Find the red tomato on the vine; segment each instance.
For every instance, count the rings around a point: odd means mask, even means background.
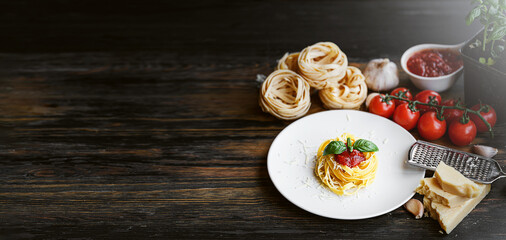
[[[458,121],[453,121],[450,125],[448,131],[449,137],[452,143],[458,146],[463,146],[468,145],[473,141],[476,136],[477,130],[476,126],[473,121],[469,120],[465,124],[460,121],[456,120]]]
[[[443,115],[448,124],[454,121],[455,120],[460,120],[463,114],[463,110],[455,109],[444,109]],[[444,106],[456,106],[459,102],[459,100],[453,99],[448,99],[444,101],[443,101],[441,105]]]
[[[393,101],[389,101],[388,103],[383,101],[382,97],[384,97],[383,93],[382,95],[375,96],[371,101],[369,105],[369,112],[388,118],[392,115],[395,109],[395,104]]]
[[[413,111],[409,108],[409,104],[408,103],[404,103],[396,107],[396,108],[393,115],[393,120],[408,131],[414,128],[417,124],[418,120],[420,116],[420,112],[418,111]]]
[[[429,103],[432,98],[435,100],[435,104],[440,105],[440,104],[442,100],[441,96],[436,92],[431,90],[424,90],[415,95],[415,100],[416,100],[422,103]],[[435,108],[427,106],[423,105],[417,105],[417,108],[424,112],[431,110],[435,110],[433,109]]]
[[[400,87],[393,90],[390,94],[390,95],[395,96],[401,97],[400,95],[404,94],[403,100],[404,99],[412,100],[413,98],[413,97],[411,93],[408,89],[404,87]],[[402,104],[403,103],[408,103],[405,101],[394,99],[395,105],[398,106]]]
[[[424,113],[420,118],[418,122],[417,128],[420,135],[423,139],[430,140],[435,140],[440,138],[445,134],[446,130],[446,122],[443,118],[443,120],[438,120],[436,112],[432,111],[428,112]]]
[[[490,127],[494,127],[495,123],[496,123],[497,119],[496,111],[489,105],[485,104],[483,105],[486,105],[485,110],[484,110],[479,114],[492,126]],[[475,124],[478,132],[483,132],[488,131],[486,124],[482,121],[480,117],[474,114],[469,115],[471,119]],[[470,109],[477,111],[481,108],[481,104],[478,104],[474,106]]]

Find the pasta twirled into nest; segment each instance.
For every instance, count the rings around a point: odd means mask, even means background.
[[[264,112],[267,112],[280,119],[287,120],[291,120],[296,119],[306,114],[309,109],[311,104],[310,99],[310,86],[301,76],[294,72],[289,70],[276,70],[268,76],[264,82],[263,82],[260,94],[259,104]]]
[[[278,61],[275,72],[271,73],[268,78],[271,81],[263,84],[259,103],[263,111],[271,114],[280,119],[287,120],[293,120],[301,117],[308,112],[310,104],[310,94],[309,90],[320,90],[319,95],[325,108],[330,109],[358,109],[365,100],[367,96],[367,86],[365,82],[365,78],[357,67],[348,67],[348,60],[346,54],[335,44],[331,42],[320,42],[304,48],[301,52],[286,53]],[[291,72],[279,72],[277,72],[282,70]]]
[[[295,53],[290,53],[292,54],[286,53],[278,62],[278,66],[277,64],[276,70],[282,70],[282,69],[286,70],[290,70],[296,72],[298,72],[298,61],[299,53],[297,52]]]
[[[334,86],[320,90],[319,93],[320,98],[325,108],[330,109],[340,109],[344,108],[349,109],[358,109],[365,100],[367,96],[367,87],[364,76],[358,68],[351,66],[347,68],[345,77],[339,81],[339,86]]]
[[[316,89],[321,89],[332,86],[337,86],[339,80],[341,80],[345,75],[348,64],[347,56],[343,53],[337,45],[331,42],[319,42],[302,50],[298,58],[298,64],[299,72],[308,82],[310,86]]]
[[[335,193],[338,195],[351,195],[355,193],[360,189],[372,183],[375,177],[378,165],[378,161],[374,152],[363,152],[364,156],[366,160],[351,168],[347,166],[339,164],[334,158],[334,154],[331,154],[323,156],[323,152],[326,146],[334,139],[330,139],[322,143],[319,148],[317,154],[317,161],[315,169],[315,173],[321,181]],[[340,138],[335,139],[336,140],[344,141],[349,137],[353,143],[357,140],[353,135],[344,133]]]

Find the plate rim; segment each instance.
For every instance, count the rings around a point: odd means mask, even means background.
[[[377,213],[364,216],[356,217],[337,217],[329,215],[317,213],[308,209],[305,207],[289,199],[273,179],[272,175],[274,170],[271,169],[269,162],[270,157],[273,153],[272,147],[279,139],[280,135],[288,129],[290,128],[296,123],[304,119],[313,118],[318,115],[327,114],[334,112],[342,112],[345,114],[349,112],[368,115],[376,117],[383,118],[384,117],[360,110],[342,109],[340,110],[330,110],[313,113],[296,120],[291,123],[282,130],[277,135],[271,144],[267,156],[267,168],[270,180],[274,185],[277,190],[283,197],[296,206],[312,214],[319,216],[333,219],[346,220],[359,220],[372,218],[380,216],[390,212],[398,208],[404,204],[415,195],[415,191],[413,190],[412,194],[411,194],[399,204],[385,210]],[[385,118],[385,120],[397,125],[403,131],[408,134],[411,139],[413,143],[417,141],[415,137],[408,131],[389,119]],[[425,169],[420,168],[419,170],[423,172],[421,180],[424,177],[426,172]]]

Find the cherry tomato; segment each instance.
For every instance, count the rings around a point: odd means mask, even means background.
[[[393,90],[390,94],[391,95],[401,97],[399,96],[403,91],[405,96],[405,97],[402,98],[404,99],[412,100],[413,98],[413,97],[411,93],[407,88],[401,87]],[[398,106],[402,104],[402,103],[406,103],[406,101],[398,100],[394,99],[395,105]]]
[[[450,125],[448,131],[449,137],[453,144],[457,145],[458,146],[464,146],[469,144],[473,141],[476,136],[477,130],[476,126],[473,121],[469,120],[466,124],[461,123],[461,121],[453,121]]]
[[[375,96],[371,101],[369,105],[369,112],[388,118],[392,115],[395,109],[395,104],[393,101],[389,101],[389,103],[384,102],[381,97],[385,95],[382,94],[381,95]]]
[[[404,103],[396,107],[396,108],[393,115],[393,120],[408,131],[414,128],[417,124],[418,120],[420,116],[420,112],[418,111],[413,111],[409,108],[409,104],[408,103]]]
[[[418,122],[417,128],[420,135],[423,139],[430,140],[435,140],[440,138],[445,134],[446,130],[446,120],[442,120],[442,121],[437,118],[437,114],[433,111],[429,111],[429,112],[424,113],[420,118]]]
[[[455,120],[460,120],[463,114],[463,110],[455,109],[445,109],[443,113],[443,115],[445,118],[445,119],[449,124]],[[446,99],[448,100],[443,101],[441,105],[444,106],[455,106],[459,104],[460,102],[459,100],[451,99]]]
[[[441,97],[437,92],[430,90],[424,90],[415,95],[415,100],[416,100],[422,103],[429,103],[431,98],[434,98],[438,106],[441,102]],[[422,105],[418,105],[417,108],[424,112],[431,110],[434,110],[434,108],[432,107]]]
[[[480,113],[484,118],[491,126],[492,127],[494,127],[495,123],[496,123],[497,119],[496,111],[489,105],[485,104],[486,108],[481,112]],[[483,132],[488,131],[488,129],[486,125],[477,114],[469,114],[469,115],[471,119],[475,124],[478,132]],[[474,106],[470,109],[477,111],[478,111],[482,105],[478,104]]]

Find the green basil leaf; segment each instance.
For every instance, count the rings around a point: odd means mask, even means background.
[[[466,18],[466,24],[469,25],[479,16],[480,16],[481,12],[480,6],[473,8],[469,13]]]
[[[506,9],[506,0],[500,0],[499,2],[499,6],[503,9]]]
[[[493,6],[497,6],[499,4],[498,0],[485,0],[486,2]]]
[[[351,142],[351,138],[348,137],[347,140],[347,144],[346,144],[348,148],[348,151],[351,152],[353,151],[353,144]]]
[[[379,151],[379,148],[372,142],[368,140],[362,139],[358,139],[354,144],[354,148],[362,152],[374,152]]]
[[[342,152],[346,151],[346,147],[344,143],[340,141],[331,141],[325,148],[323,154],[323,156],[330,154],[341,154]]]
[[[487,65],[491,66],[495,64],[495,60],[489,57],[487,63]]]
[[[506,26],[500,26],[499,28],[495,29],[492,33],[490,37],[490,39],[494,40],[498,40],[503,38],[506,34]]]
[[[488,14],[492,15],[492,16],[497,14],[498,10],[496,6],[491,6],[488,11]]]

